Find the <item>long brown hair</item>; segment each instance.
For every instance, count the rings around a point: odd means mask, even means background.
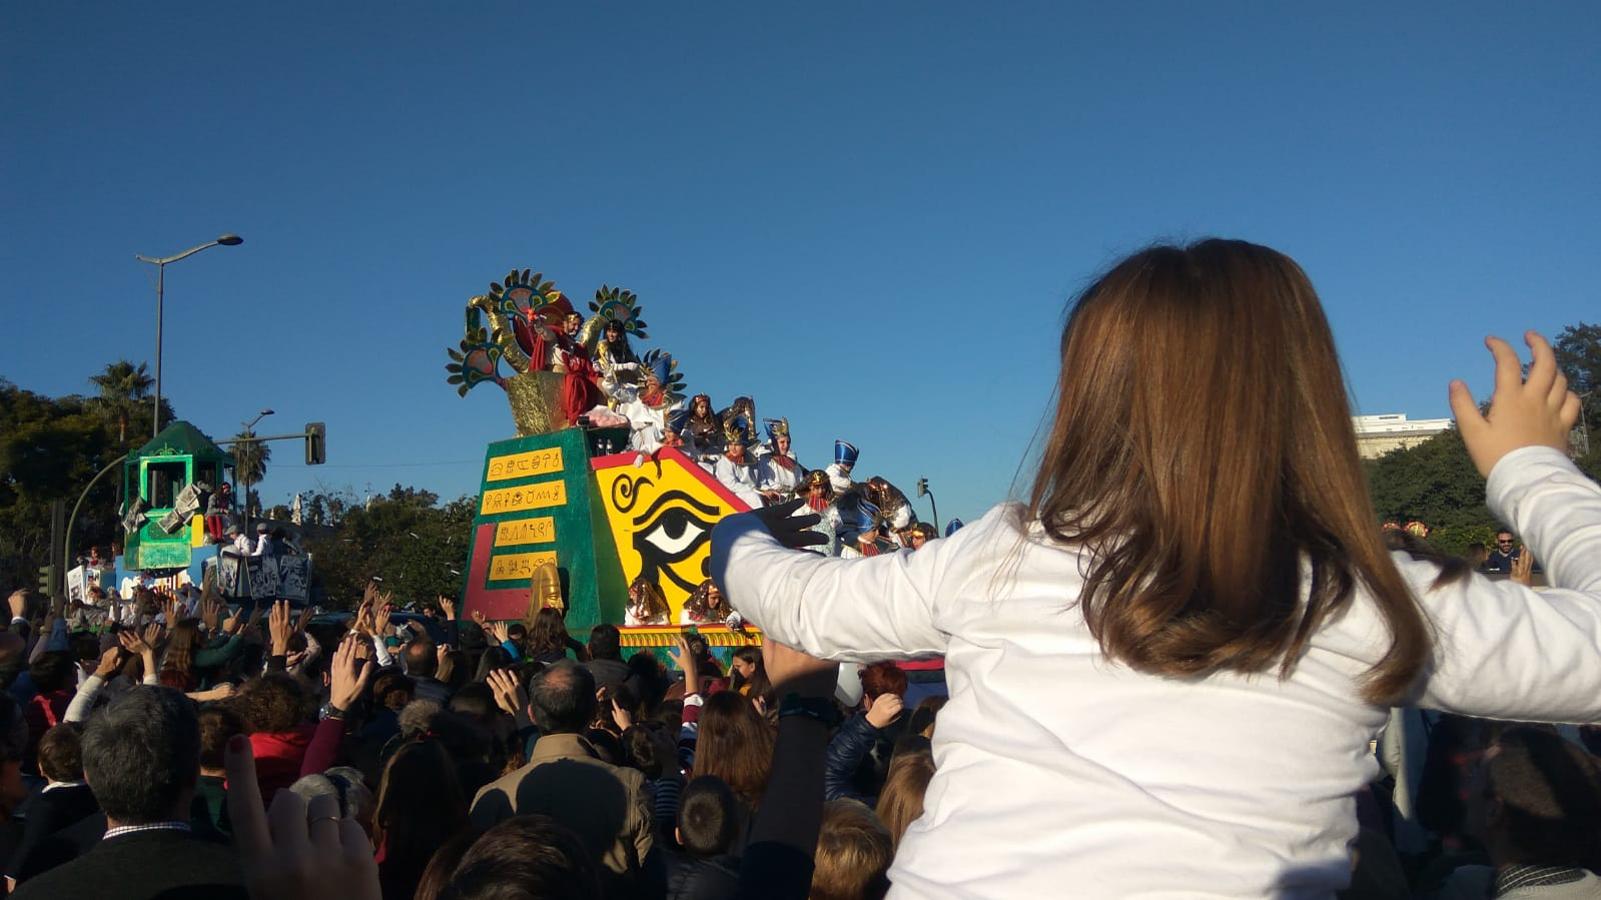
[[[536,657],[546,654],[565,653],[570,639],[561,611],[550,607],[544,607],[536,614],[529,632],[528,648],[530,655]]]
[[[757,712],[749,700],[735,692],[724,690],[707,698],[701,713],[693,769],[694,777],[711,776],[721,779],[746,803],[753,808],[759,804],[770,773],[775,736],[771,727]]]
[[[381,777],[374,816],[373,838],[375,845],[384,849],[385,864],[381,869],[381,878],[388,883],[404,886],[406,894],[414,891],[430,858],[455,835],[469,829],[468,804],[452,759],[439,741],[429,738],[405,744],[388,761]]]
[[[883,789],[878,798],[875,812],[888,830],[894,847],[898,849],[899,844],[909,825],[921,816],[924,810],[924,800],[927,788],[935,771],[935,766],[931,751],[918,749],[896,753],[891,760]]]
[[[163,675],[169,672],[178,673],[184,680],[193,680],[193,664],[196,647],[200,640],[199,618],[185,618],[172,625],[167,641],[160,668]]]
[[[1343,378],[1330,330],[1310,281],[1294,261],[1267,247],[1212,238],[1186,247],[1154,246],[1120,262],[1081,295],[1063,331],[1057,409],[1027,510],[1052,539],[1083,545],[1089,556],[1081,600],[1084,619],[1107,656],[1142,672],[1190,677],[1225,670],[1255,674],[1277,665],[1287,677],[1318,627],[1349,604],[1359,583],[1370,593],[1392,636],[1388,650],[1364,677],[1364,696],[1375,703],[1396,700],[1412,685],[1428,654],[1431,638],[1423,615],[1380,540],[1356,447]],[[1309,566],[1310,588],[1302,599],[1302,560]]]

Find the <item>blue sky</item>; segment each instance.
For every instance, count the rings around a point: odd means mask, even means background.
[[[461,399],[444,382],[445,349],[460,340],[462,303],[513,266],[539,268],[577,299],[606,282],[639,292],[655,345],[677,354],[693,390],[756,396],[759,414],[790,416],[803,462],[823,465],[837,436],[862,447],[861,469],[910,487],[926,474],[949,515],[974,516],[1006,495],[1049,396],[1064,301],[1101,267],[1149,240],[1221,234],[1269,243],[1300,260],[1325,298],[1360,411],[1445,416],[1447,379],[1462,375],[1481,393],[1490,382],[1481,336],[1601,318],[1594,263],[1601,234],[1601,15],[1593,4],[1095,4],[415,3],[131,4],[11,3],[0,9],[0,297],[6,325],[0,376],[43,393],[88,392],[87,378],[112,359],[153,357],[154,275],[133,254],[167,255],[230,230],[247,240],[176,264],[168,273],[164,388],[184,417],[220,436],[264,406],[278,410],[264,431],[328,422],[330,466],[303,468],[298,446],[280,445],[262,493],[270,504],[297,490],[414,484],[451,496],[475,490],[485,443],[513,433],[504,399],[490,386]]]

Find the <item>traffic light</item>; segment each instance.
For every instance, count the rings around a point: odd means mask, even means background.
[[[324,464],[326,459],[326,427],[324,422],[314,422],[306,424],[306,440],[305,449],[307,465],[317,465]]]
[[[44,565],[39,568],[39,589],[41,593],[47,596],[54,596],[55,574],[55,567],[52,565]]]

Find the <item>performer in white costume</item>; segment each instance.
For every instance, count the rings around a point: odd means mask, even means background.
[[[827,556],[838,556],[837,532],[841,524],[841,516],[834,503],[833,489],[827,474],[821,470],[813,470],[807,474],[799,489],[806,502],[793,513],[797,516],[812,514],[819,515],[820,521],[810,529],[822,535],[827,539],[825,544],[807,548]]]
[[[791,452],[791,436],[787,419],[765,419],[763,425],[769,440],[759,448],[758,473],[758,488],[766,502],[770,505],[786,500],[798,490],[806,471]]]
[[[835,443],[835,462],[825,468],[836,496],[840,496],[851,490],[855,485],[851,478],[851,473],[860,453],[856,446],[846,441],[837,439]]]
[[[677,362],[665,351],[651,350],[643,360],[643,385],[636,387],[620,384],[616,385],[618,405],[617,411],[629,419],[631,432],[629,448],[644,453],[653,453],[665,446],[674,446],[679,442],[668,426],[669,418],[682,409],[682,402],[673,390],[682,384],[682,375],[674,370]]]
[[[723,454],[712,463],[710,471],[721,483],[752,508],[759,508],[764,504],[757,487],[758,480],[757,467],[751,458],[744,433],[731,422],[724,434],[725,448]]]

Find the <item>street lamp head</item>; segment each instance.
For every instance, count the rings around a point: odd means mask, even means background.
[[[223,246],[236,246],[243,243],[243,239],[238,235],[229,233],[221,236],[217,239],[216,243]]]

